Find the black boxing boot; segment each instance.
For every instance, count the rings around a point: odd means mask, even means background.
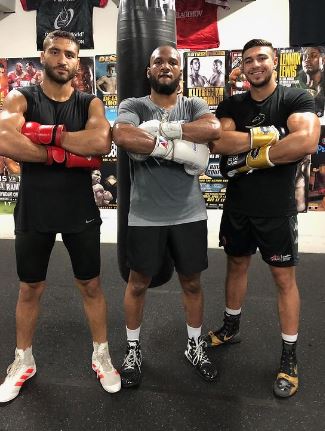
[[[224,313],[224,323],[222,327],[215,331],[209,331],[207,335],[204,336],[204,340],[206,341],[208,347],[216,347],[222,344],[233,344],[238,343],[241,341],[239,329],[241,313],[237,315],[231,315],[225,312]]]
[[[215,380],[217,376],[217,372],[216,368],[209,358],[206,351],[207,346],[205,341],[199,336],[197,343],[194,338],[188,338],[187,347],[185,351],[185,356],[188,360],[194,367],[197,373],[205,380],[211,382]]]
[[[142,356],[141,349],[139,341],[133,341],[127,340],[127,349],[120,372],[122,388],[123,387],[125,388],[138,386],[140,383],[142,375],[141,372]]]
[[[273,390],[275,395],[282,398],[286,398],[292,396],[297,392],[298,388],[298,373],[296,353],[296,342],[292,343],[288,343],[283,340],[282,342],[283,344],[280,367],[275,383],[274,381]]]

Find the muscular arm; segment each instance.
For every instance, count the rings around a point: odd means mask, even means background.
[[[221,133],[221,128],[219,120],[212,114],[205,114],[198,119],[192,122],[182,124],[182,130],[183,134],[182,139],[198,143],[206,143],[213,140],[219,140]]]
[[[3,109],[0,115],[0,154],[15,160],[15,161],[38,162],[46,162],[47,158],[47,149],[42,146],[34,144],[32,141],[20,133],[21,128],[25,122],[24,113],[27,109],[27,102],[24,96],[19,91],[14,90],[9,93],[4,102]]]
[[[105,116],[104,105],[97,97],[90,102],[88,114],[88,120],[85,127],[85,130],[74,132],[64,132],[62,140],[62,148],[75,154],[83,156],[90,156],[103,155],[109,153],[111,144],[112,142],[109,122],[106,120]]]
[[[239,132],[235,130],[236,128],[234,120],[231,118],[221,118],[220,121],[222,130],[220,139],[216,140],[212,140],[209,146],[210,148],[210,152],[214,154],[230,155],[242,153],[250,150],[250,134],[243,132]]]
[[[320,132],[320,122],[318,118],[315,114],[308,112],[304,113],[295,113],[289,116],[287,123],[289,133],[286,137],[279,141],[270,148],[269,155],[270,160],[275,164],[284,164],[297,161],[301,159],[308,154],[314,153],[316,151],[319,140]]]
[[[113,130],[113,139],[115,144],[120,147],[126,151],[137,153],[145,154],[149,154],[153,151],[155,144],[155,138],[151,135],[143,130],[130,124],[119,123],[114,125]]]

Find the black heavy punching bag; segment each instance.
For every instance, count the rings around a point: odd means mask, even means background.
[[[162,45],[172,45],[176,48],[176,27],[175,0],[120,0],[117,29],[117,83],[118,103],[128,97],[141,97],[151,93],[146,74],[146,68],[149,62],[149,57],[155,48]],[[120,272],[125,281],[128,281],[129,271],[126,260],[126,245],[127,229],[130,195],[129,159],[124,150],[118,149],[118,157],[117,168],[118,182],[117,239],[118,261]],[[158,274],[153,277],[151,287],[162,285],[171,278],[173,271],[173,263],[170,257],[166,255],[164,263]]]

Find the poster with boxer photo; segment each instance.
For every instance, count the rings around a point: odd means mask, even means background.
[[[104,105],[110,108],[117,108],[117,88],[116,65],[116,54],[108,54],[106,55],[96,55],[95,58],[96,82],[96,93],[99,98],[103,101]]]
[[[0,58],[0,112],[1,110],[3,105],[4,99],[8,93],[9,89],[8,83],[7,68],[7,59],[3,58]]]
[[[112,142],[109,154],[102,157],[103,162],[99,171],[93,171],[92,174],[93,188],[96,204],[103,209],[116,209],[117,207],[117,147],[114,142]],[[105,107],[105,114],[112,127],[117,116],[117,107]]]
[[[101,168],[97,170],[92,171],[92,182],[95,201],[98,207],[102,208],[111,209],[117,209],[117,176],[116,172],[117,160],[117,149],[116,145],[112,142],[110,153],[102,158],[103,162]]]
[[[220,156],[215,154],[210,156],[208,166],[204,174],[199,177],[200,188],[203,194],[205,201],[207,209],[219,209],[223,208],[223,204],[226,196],[227,179],[223,178],[220,173],[219,164]]]
[[[95,94],[94,83],[94,61],[93,57],[80,57],[80,61],[78,70],[76,75],[72,81],[72,86],[80,91],[85,92],[91,94]]]
[[[229,52],[226,71],[227,76],[226,89],[226,95],[231,96],[235,94],[239,94],[249,90],[250,86],[249,82],[246,79],[245,75],[241,72],[242,60],[242,50],[233,50]]]
[[[321,134],[317,150],[317,152],[311,156],[311,168],[309,186],[309,192],[308,209],[316,211],[325,211],[325,126],[321,126]]]
[[[324,56],[325,51],[325,47],[313,47],[277,48],[278,59],[277,74],[277,79],[280,84],[289,87],[293,87],[306,89],[315,99],[315,113],[320,118],[321,124],[325,124],[324,110],[325,98]]]
[[[226,51],[216,50],[209,51],[191,51],[185,53],[184,68],[184,75],[185,79],[184,94],[189,97],[196,96],[205,100],[209,106],[210,110],[213,112],[224,98],[225,84],[225,75]]]
[[[39,57],[31,57],[27,58],[12,58],[8,59],[8,80],[9,90],[16,89],[22,87],[39,84],[43,78],[43,67],[40,61]]]

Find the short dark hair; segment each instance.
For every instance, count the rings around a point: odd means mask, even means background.
[[[274,48],[271,42],[267,41],[263,39],[252,39],[245,44],[242,51],[242,56],[243,56],[245,51],[253,47],[270,47],[274,54]]]
[[[192,58],[190,62],[190,66],[192,66],[195,59],[196,60],[200,63],[200,59],[197,57],[193,57],[195,58]]]
[[[216,59],[214,60],[214,64],[220,63],[218,64],[222,65],[222,60],[218,59]]]
[[[302,50],[302,54],[304,55],[306,54],[308,49],[314,49],[318,51],[320,55],[324,55],[324,47],[322,46],[309,46],[307,47],[303,47]]]
[[[34,67],[34,63],[31,61],[27,61],[26,63],[26,67],[27,65],[30,66]]]
[[[80,44],[78,40],[74,35],[73,33],[61,30],[55,30],[55,31],[48,33],[43,42],[43,50],[45,51],[46,49],[52,41],[53,39],[60,38],[67,39],[73,42],[77,47],[79,53],[80,45]]]

